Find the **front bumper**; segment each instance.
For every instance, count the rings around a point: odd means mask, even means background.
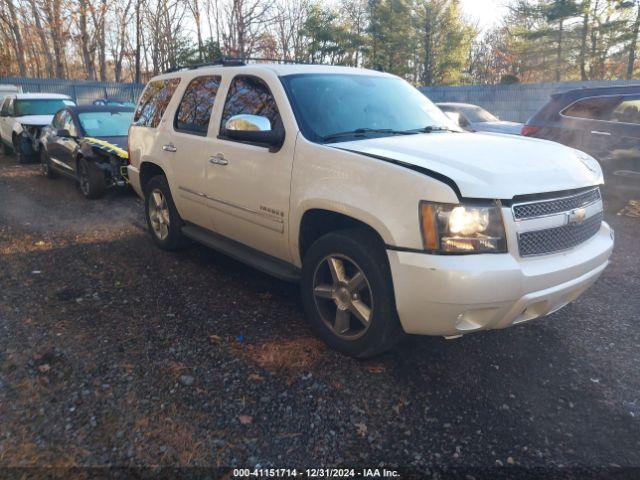
[[[402,326],[407,333],[446,336],[454,336],[481,330],[500,329],[552,313],[579,297],[599,276],[607,265],[613,246],[613,231],[604,221],[599,232],[593,237],[570,251],[526,259],[518,258],[510,254],[485,254],[461,256],[428,254],[387,250],[391,268],[397,309]]]
[[[144,197],[141,187],[140,180],[140,170],[132,165],[127,166],[128,179],[129,183],[138,196],[142,198]]]

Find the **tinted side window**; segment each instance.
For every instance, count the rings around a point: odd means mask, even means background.
[[[55,129],[59,129],[63,128],[62,125],[63,125],[62,118],[64,111],[59,111],[55,116],[53,120],[52,121],[52,125]]]
[[[0,109],[0,112],[3,114],[7,114],[8,112],[8,105],[10,101],[10,98],[8,97],[6,98],[5,98]]]
[[[616,122],[627,123],[640,124],[640,96],[625,96],[623,100],[617,105],[612,115],[611,121]]]
[[[166,109],[180,81],[177,77],[172,79],[153,81],[148,84],[143,93],[134,116],[133,124],[137,126],[143,126],[152,128],[156,128],[159,124]]]
[[[62,114],[60,118],[61,123],[62,123],[60,128],[67,130],[72,137],[77,136],[77,132],[76,127],[71,114],[66,109]]]
[[[571,105],[562,112],[565,116],[596,120],[609,120],[611,117],[613,112],[620,101],[620,97],[616,96],[611,96],[609,97],[596,97],[580,100]]]
[[[206,135],[214,102],[221,80],[221,76],[202,76],[192,80],[187,87],[179,105],[176,114],[174,125],[175,129],[189,133],[201,135]]]
[[[224,134],[224,126],[229,119],[235,115],[244,114],[263,116],[268,118],[271,124],[273,130],[282,128],[282,124],[279,112],[274,98],[268,87],[263,81],[258,78],[249,76],[236,76],[232,82],[227,97],[223,112],[220,131]]]

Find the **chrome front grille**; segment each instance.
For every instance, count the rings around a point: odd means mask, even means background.
[[[547,254],[572,248],[584,242],[593,236],[599,231],[603,218],[602,212],[601,212],[589,218],[579,225],[566,225],[549,229],[527,232],[520,234],[518,238],[519,252],[522,257],[537,255]]]
[[[595,188],[572,195],[532,202],[513,204],[512,209],[517,236],[519,255],[525,257],[549,254],[574,248],[592,237],[599,231],[603,218],[603,206],[599,188]]]
[[[600,191],[597,186],[596,188],[578,194],[550,200],[518,204],[513,207],[514,219],[519,220],[557,214],[586,206],[601,199]]]

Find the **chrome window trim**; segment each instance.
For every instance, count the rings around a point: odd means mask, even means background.
[[[257,210],[237,204],[233,203],[217,198],[213,197],[201,192],[197,192],[188,188],[180,186],[179,189],[183,191],[218,203],[234,208],[253,214],[257,215],[276,222],[281,224],[285,224],[283,219],[266,213],[262,211]]]

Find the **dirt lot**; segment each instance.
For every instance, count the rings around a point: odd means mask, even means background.
[[[142,465],[304,467],[397,465],[431,469],[516,472],[519,466],[561,471],[563,467],[640,467],[640,275],[639,208],[626,202],[640,198],[640,191],[611,184],[607,193],[607,219],[616,230],[617,245],[612,262],[599,282],[583,298],[547,318],[506,330],[476,334],[453,341],[434,338],[411,337],[391,353],[370,362],[353,361],[327,349],[313,337],[303,317],[296,287],[273,279],[198,245],[174,255],[154,249],[145,231],[141,202],[130,192],[114,192],[101,201],[86,201],[68,179],[43,179],[37,165],[21,166],[12,158],[0,157],[0,466]]]

